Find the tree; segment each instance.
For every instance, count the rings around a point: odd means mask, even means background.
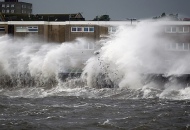
[[[109,15],[102,15],[99,17],[100,16],[96,16],[93,20],[94,21],[110,21],[110,19]]]
[[[166,13],[163,13],[159,16],[153,17],[153,19],[157,19],[168,20],[175,20],[175,21],[179,20],[178,15],[179,14],[171,14],[167,15]]]
[[[161,17],[165,17],[166,15],[167,14],[163,13],[162,12]]]

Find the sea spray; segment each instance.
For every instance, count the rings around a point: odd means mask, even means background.
[[[188,93],[189,87],[186,79],[180,79],[181,74],[188,72],[189,61],[188,54],[178,55],[173,52],[168,52],[166,45],[174,43],[174,40],[164,35],[164,26],[158,22],[144,21],[135,26],[118,26],[118,29],[115,34],[112,34],[109,38],[95,42],[85,38],[79,38],[72,42],[59,44],[53,43],[45,43],[38,40],[33,40],[29,37],[22,40],[15,40],[8,36],[1,36],[0,49],[0,58],[1,90],[1,94],[9,96],[27,97],[34,98],[54,95],[69,96],[76,96],[93,97],[97,98],[101,97],[122,98],[153,98],[157,97],[161,98],[180,99],[188,99]],[[72,72],[81,72],[83,76],[74,78],[70,77],[65,80],[61,79],[60,75]],[[8,89],[13,87],[17,89]]]
[[[122,87],[141,88],[143,84],[141,83],[142,79],[142,74],[151,73],[160,73],[159,71],[164,72],[160,69],[162,69],[162,65],[164,58],[162,53],[164,49],[163,44],[167,39],[162,38],[158,37],[161,30],[157,24],[142,23],[136,26],[121,26],[117,32],[116,32],[114,37],[109,39],[105,42],[100,50],[99,54],[88,61],[86,69],[88,69],[88,74],[91,75],[92,71],[89,66],[93,66],[95,72],[94,75],[95,77],[99,75],[97,73],[102,74],[107,77],[113,82],[117,82],[117,86]],[[83,72],[86,72],[85,68]],[[93,80],[91,79],[87,78],[90,80]]]
[[[171,45],[177,42],[165,33],[165,25],[161,22],[144,21],[140,23],[136,26],[120,26],[115,34],[103,42],[100,50],[95,53],[96,55],[91,58],[87,61],[82,75],[87,81],[88,86],[98,88],[107,87],[123,89],[134,89],[142,91],[144,96],[142,97],[152,97],[159,96],[163,98],[164,96],[168,97],[173,98],[173,95],[164,95],[165,91],[169,90],[170,92],[174,90],[179,91],[183,90],[187,85],[189,81],[184,74],[189,74],[189,59],[188,52],[184,52],[180,53],[176,50],[172,51],[167,49],[168,45]],[[150,96],[152,92],[154,96]]]
[[[0,43],[1,47],[0,48],[1,52],[0,53],[0,57],[1,65],[0,63],[1,79],[1,87],[25,87],[29,86],[34,87],[34,86],[39,87],[41,86],[49,88],[47,86],[54,87],[60,82],[59,76],[58,78],[59,73],[68,73],[72,70],[77,68],[81,70],[85,61],[89,57],[93,54],[94,44],[93,42],[87,39],[77,39],[71,43],[56,44],[54,43],[46,43],[38,41],[32,41],[30,37],[27,38],[22,41],[17,39],[18,40],[14,40],[8,36],[1,36],[2,41]],[[87,46],[92,46],[91,50],[89,52],[89,48],[84,48]]]

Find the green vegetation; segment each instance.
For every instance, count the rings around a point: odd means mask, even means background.
[[[110,21],[110,19],[109,15],[100,15],[102,16],[97,16],[92,20],[95,21]]]

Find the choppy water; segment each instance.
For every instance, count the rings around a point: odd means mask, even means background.
[[[17,130],[23,129],[46,130],[66,130],[64,129],[73,130],[100,130],[113,129],[111,130],[121,129],[125,130],[132,129],[136,130],[153,129],[160,129],[183,130],[190,129],[190,100],[181,100],[171,99],[172,98],[177,98],[177,92],[170,92],[170,99],[157,97],[161,94],[159,91],[152,90],[152,93],[149,93],[149,97],[145,97],[142,93],[144,90],[116,89],[98,89],[84,88],[62,89],[57,90],[53,89],[49,90],[45,90],[37,88],[28,88],[28,90],[24,89],[12,90],[5,90],[1,91],[0,102],[0,130],[10,129]]]

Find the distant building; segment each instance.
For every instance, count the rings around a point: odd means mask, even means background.
[[[20,2],[17,0],[4,0],[4,2],[0,2],[0,13],[5,14],[31,14],[32,12],[32,5],[33,4],[24,2]]]
[[[74,14],[29,14],[31,15],[25,14],[6,14],[0,15],[0,21],[85,21],[85,19],[82,15],[81,13],[76,13]]]

